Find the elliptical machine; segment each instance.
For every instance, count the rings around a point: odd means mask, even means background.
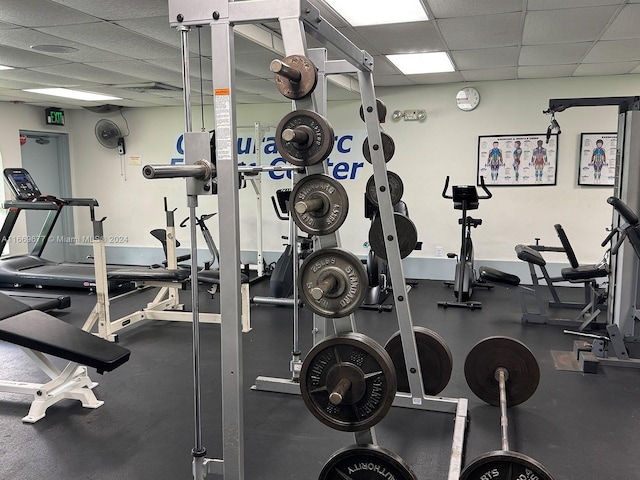
[[[481,302],[470,300],[474,287],[492,288],[493,285],[486,283],[484,284],[477,279],[474,263],[474,254],[471,236],[471,228],[475,228],[482,224],[482,220],[473,218],[467,215],[467,211],[479,208],[479,200],[489,199],[493,196],[484,183],[484,177],[480,175],[480,184],[486,195],[479,195],[475,185],[464,185],[452,186],[452,194],[448,196],[449,177],[447,175],[442,195],[446,199],[452,199],[456,210],[462,210],[462,214],[458,222],[461,226],[461,247],[459,255],[452,253],[447,254],[448,258],[457,258],[454,281],[445,282],[446,285],[453,285],[456,302],[442,301],[438,302],[438,306],[447,307],[461,307],[474,309],[483,307]]]

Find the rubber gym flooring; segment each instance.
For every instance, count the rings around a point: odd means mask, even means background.
[[[435,330],[446,340],[454,356],[453,377],[441,396],[469,398],[469,418],[465,448],[466,462],[487,451],[500,449],[499,410],[475,398],[464,380],[463,367],[465,355],[484,336],[507,335],[521,340],[533,350],[542,369],[539,389],[528,401],[509,410],[511,449],[524,452],[543,464],[557,479],[639,478],[640,466],[640,370],[606,367],[594,374],[555,370],[551,350],[571,350],[574,338],[564,335],[560,327],[521,324],[516,294],[500,288],[476,291],[473,298],[484,302],[481,310],[437,308],[437,300],[452,299],[452,291],[435,281],[422,281],[409,293],[414,323]],[[29,397],[0,393],[0,478],[18,480],[192,479],[190,452],[194,445],[192,402],[191,331],[190,323],[148,322],[120,333],[120,343],[132,351],[131,360],[115,371],[102,376],[90,371],[92,379],[101,383],[94,391],[105,404],[97,410],[83,409],[77,401],[64,401],[48,409],[46,417],[33,425],[20,422],[29,409]],[[354,442],[353,434],[332,430],[312,416],[299,396],[249,390],[257,375],[288,378],[292,335],[291,311],[283,307],[252,306],[252,331],[243,337],[244,381],[245,479],[315,479],[333,452]],[[421,480],[447,478],[454,419],[452,414],[395,408],[375,427],[378,443],[402,456]],[[219,325],[201,326],[203,443],[209,458],[220,458],[222,450],[220,386]],[[1,379],[44,381],[43,375],[16,346],[0,343]],[[394,313],[356,312],[358,330],[383,344],[397,329]],[[85,292],[73,292],[71,309],[55,313],[59,318],[81,327],[96,298]],[[310,349],[311,314],[303,309],[301,315],[301,350]],[[147,301],[143,295],[112,306],[114,316],[136,309]],[[217,306],[204,291],[201,295],[201,311],[216,311]],[[251,295],[267,295],[267,282],[252,286]],[[581,295],[580,289],[567,289],[565,295]],[[188,304],[190,295],[186,291],[182,297]]]

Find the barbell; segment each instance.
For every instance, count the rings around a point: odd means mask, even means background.
[[[537,388],[540,376],[539,366],[534,355],[521,341],[508,337],[497,336],[484,339],[475,345],[466,357],[464,371],[467,383],[476,396],[491,405],[500,407],[501,441],[501,450],[487,452],[474,460],[463,469],[460,480],[553,480],[552,476],[542,464],[527,455],[511,450],[509,445],[507,408],[524,402],[531,397]]]

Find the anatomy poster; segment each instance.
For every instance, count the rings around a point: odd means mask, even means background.
[[[524,134],[522,135],[502,135],[480,136],[478,142],[478,186],[480,182],[480,176],[484,177],[485,184],[489,186],[533,186],[556,185],[558,134],[552,134],[547,141],[547,134]]]
[[[617,143],[617,133],[582,133],[580,143],[580,153],[578,177],[578,185],[592,185],[613,186],[615,179],[615,170]]]

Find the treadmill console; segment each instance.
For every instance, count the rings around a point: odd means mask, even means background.
[[[22,168],[5,168],[3,174],[6,182],[17,200],[21,200],[30,201],[36,199],[42,195],[28,171]]]

